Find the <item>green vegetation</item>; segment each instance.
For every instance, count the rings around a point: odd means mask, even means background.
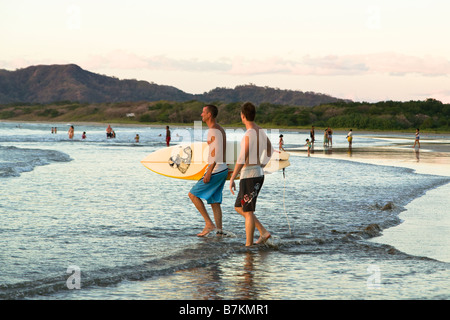
[[[261,103],[257,108],[257,122],[267,127],[306,128],[311,126],[349,129],[372,130],[411,130],[417,128],[439,131],[450,131],[450,104],[446,104],[434,99],[428,99],[424,101],[413,101],[405,102],[385,101],[376,103],[356,102],[334,102],[313,107],[282,105],[267,103]],[[0,119],[26,121],[49,121],[54,122],[61,121],[74,122],[78,121],[97,122],[155,124],[191,124],[195,121],[200,120],[200,114],[205,103],[197,100],[183,102],[160,101],[154,102],[143,101],[139,102],[97,103],[92,104],[64,101],[47,104],[14,103],[0,106]],[[218,120],[221,124],[229,126],[241,125],[240,114],[240,102],[226,103],[214,102],[219,108]]]

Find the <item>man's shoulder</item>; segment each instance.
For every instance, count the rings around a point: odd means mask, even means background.
[[[218,130],[222,132],[223,134],[225,131],[223,128],[223,127],[216,123],[213,127],[210,128],[210,131],[213,132],[215,131],[213,130]]]

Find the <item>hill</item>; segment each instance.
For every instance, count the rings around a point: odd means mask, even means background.
[[[209,92],[202,95],[196,95],[196,99],[203,101],[218,101],[231,103],[232,102],[239,102],[250,101],[256,104],[267,103],[280,105],[303,106],[311,107],[327,103],[342,101],[342,99],[335,98],[328,95],[318,93],[310,92],[305,93],[300,91],[284,90],[267,87],[260,87],[253,85],[240,85],[242,86],[237,86],[233,89],[225,88],[218,88],[214,89]]]
[[[269,103],[284,105],[312,106],[340,101],[341,100],[327,95],[310,92],[304,93],[300,91],[285,90],[249,85],[238,86],[234,89],[226,88],[217,88],[203,94],[190,94],[171,86],[160,85],[146,81],[130,80],[120,80],[116,78],[97,74],[85,70],[74,64],[67,65],[46,65],[32,66],[14,71],[0,70],[0,104],[7,104],[20,102],[25,103],[49,103],[57,101],[76,101],[86,103],[107,103],[118,102],[155,101],[165,100],[178,102],[192,100],[198,100],[206,102],[217,101],[228,103],[247,101],[251,101],[256,104]]]
[[[33,66],[13,71],[0,70],[0,104],[19,102],[34,103],[46,103],[60,101],[103,102],[173,99],[177,101],[189,99],[189,95],[173,87],[154,84],[145,81],[129,80],[120,80],[116,78],[97,74],[84,70],[76,65],[47,65]]]

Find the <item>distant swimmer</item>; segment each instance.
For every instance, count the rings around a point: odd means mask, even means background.
[[[109,124],[106,130],[106,137],[109,138],[113,138],[113,133],[112,133],[113,131],[110,125]]]
[[[138,143],[139,143],[140,138],[139,135],[140,134],[136,134],[135,138],[135,142]]]
[[[69,139],[73,139],[74,135],[74,126],[72,126],[69,128],[68,135]]]
[[[87,139],[86,138],[86,132],[83,132],[82,137],[83,140]]]

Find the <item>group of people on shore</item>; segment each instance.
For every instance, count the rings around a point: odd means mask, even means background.
[[[311,153],[311,151],[313,151],[315,140],[315,128],[313,125],[310,131],[310,138],[307,138],[304,146],[308,147],[307,148],[308,156],[309,157]],[[325,147],[332,147],[333,131],[329,126],[324,132],[324,136],[323,145]],[[349,148],[353,147],[352,146],[353,137],[353,133],[352,129],[350,129],[346,137],[347,140],[349,144]],[[279,149],[284,151],[284,143],[283,136],[282,134],[278,137],[280,138],[279,143]]]
[[[328,128],[324,130],[323,146],[327,148],[332,148],[333,140],[333,131],[330,127],[326,127]],[[311,151],[313,151],[315,140],[315,128],[313,125],[310,131],[310,138],[307,138],[304,146],[308,147],[307,148],[308,156],[310,156]],[[352,148],[353,142],[353,130],[350,128],[345,139],[348,141],[348,147],[350,151]],[[417,127],[415,135],[415,141],[413,147],[414,148],[418,147],[420,150],[420,129]],[[280,138],[279,143],[279,149],[284,151],[284,142],[282,134],[278,137]]]

